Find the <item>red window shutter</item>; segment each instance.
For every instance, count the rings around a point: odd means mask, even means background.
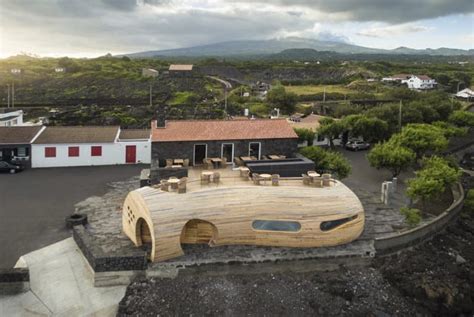
[[[79,157],[79,147],[69,147],[68,149],[68,153],[69,157]]]
[[[45,157],[56,157],[56,148],[54,147],[45,147]]]
[[[100,146],[92,146],[91,149],[91,156],[102,156],[102,147]]]

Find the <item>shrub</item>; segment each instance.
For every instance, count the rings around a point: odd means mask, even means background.
[[[465,209],[471,212],[474,212],[474,189],[470,189],[467,193],[464,203],[464,205]]]
[[[314,146],[309,146],[301,149],[300,152],[303,155],[314,162],[316,170],[321,171],[329,171],[334,174],[340,179],[346,178],[351,172],[351,167],[350,163],[341,153],[332,151],[326,150],[320,147]]]
[[[402,207],[400,211],[403,216],[404,214],[405,218],[405,219],[409,226],[413,227],[417,225],[421,222],[422,217],[421,216],[421,212],[419,209],[404,207]]]

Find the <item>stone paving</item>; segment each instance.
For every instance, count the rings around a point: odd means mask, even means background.
[[[366,215],[366,223],[364,232],[359,239],[347,245],[325,248],[287,248],[248,246],[222,246],[211,248],[206,245],[184,245],[185,255],[181,257],[164,262],[150,265],[151,268],[164,269],[171,267],[180,267],[212,263],[259,262],[282,260],[328,258],[347,256],[367,256],[374,253],[373,238],[390,234],[404,227],[403,217],[398,211],[399,207],[405,204],[405,198],[397,192],[391,206],[381,205],[379,196],[353,184],[347,184],[357,195],[363,204]],[[87,213],[89,221],[87,229],[95,241],[105,253],[113,255],[122,255],[131,254],[136,248],[122,232],[121,223],[121,210],[122,204],[128,192],[139,187],[139,176],[124,181],[111,183],[109,192],[100,197],[91,197],[75,205],[77,213]]]

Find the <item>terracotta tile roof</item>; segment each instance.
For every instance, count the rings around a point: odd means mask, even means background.
[[[0,127],[0,144],[29,144],[36,135],[41,130],[42,126],[15,126],[13,127]]]
[[[247,120],[201,120],[191,121],[187,120],[179,121],[166,121],[166,128],[156,128],[156,121],[152,121],[152,142],[191,141],[238,140],[265,139],[277,139],[298,138],[293,129],[285,119],[280,119],[272,120],[268,119],[264,120]]]
[[[58,127],[47,127],[33,143],[36,144],[56,144],[79,143],[113,143],[117,135],[119,127],[117,126],[64,126]]]
[[[402,80],[410,78],[413,75],[407,74],[397,74],[390,77],[393,79],[398,79]]]
[[[120,140],[128,140],[149,139],[150,137],[150,133],[151,133],[149,129],[121,129],[121,131],[119,137]]]
[[[177,64],[173,64],[169,66],[169,71],[192,71],[193,67],[192,63],[191,65],[182,64],[184,65]]]
[[[430,80],[432,79],[428,76],[426,75],[414,75],[417,77],[422,80]]]

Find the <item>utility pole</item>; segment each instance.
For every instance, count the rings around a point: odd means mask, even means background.
[[[226,119],[228,115],[227,110],[227,87],[224,87],[224,91],[225,105],[225,111]]]
[[[326,87],[324,87],[323,98],[323,103],[325,103],[326,99]]]
[[[14,108],[15,96],[14,86],[14,82],[12,82],[12,108]]]
[[[399,125],[399,129],[401,132],[402,126],[402,100],[400,100],[399,109],[399,119],[398,117]]]
[[[150,108],[152,108],[152,83],[150,83],[149,92],[149,98]]]
[[[10,86],[11,85],[7,84],[7,108],[11,107],[10,106]]]

